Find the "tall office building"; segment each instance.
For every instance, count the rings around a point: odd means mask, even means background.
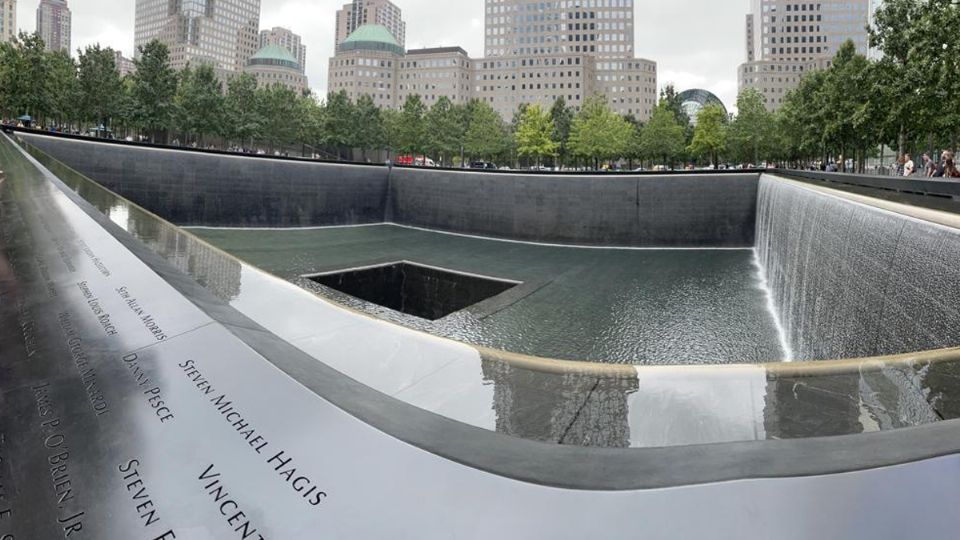
[[[36,12],[36,30],[44,42],[47,50],[54,51],[58,50],[71,51],[71,12],[65,0],[41,0]]]
[[[238,72],[243,70],[252,56],[260,49],[259,42],[260,0],[136,0],[135,31],[136,58],[140,55],[140,48],[156,38],[170,47],[171,65],[176,69],[181,69],[190,63],[209,63],[222,73]]]
[[[17,36],[16,17],[17,4],[16,0],[0,0],[0,43],[12,41]]]
[[[386,27],[401,47],[405,46],[406,23],[402,19],[402,11],[394,4],[388,0],[354,0],[353,2],[345,5],[336,14],[336,20],[335,45],[339,46],[349,36],[363,25],[378,25]]]
[[[371,95],[379,106],[400,107],[407,96],[418,93],[428,106],[445,96],[455,104],[477,99],[487,102],[506,120],[510,120],[521,104],[538,104],[548,109],[559,97],[576,109],[593,94],[604,94],[615,112],[647,121],[657,102],[657,67],[655,62],[634,57],[634,0],[560,0],[532,3],[521,0],[486,0],[486,58],[472,59],[460,47],[441,47],[407,52],[383,25],[363,25],[341,41],[330,63],[329,92],[346,91],[353,100],[364,94]]]
[[[117,71],[121,77],[130,75],[136,72],[136,67],[132,60],[123,56],[122,51],[114,51],[114,58]]]
[[[288,29],[280,27],[275,27],[269,30],[261,30],[259,44],[261,49],[269,45],[275,45],[283,47],[289,51],[296,59],[299,65],[300,72],[305,74],[306,58],[306,46],[302,44],[302,39],[300,35],[294,33]]]
[[[848,40],[852,40],[861,54],[869,54],[867,27],[872,18],[872,0],[820,0],[812,4],[809,0],[752,0],[752,12],[747,16],[746,62],[739,67],[738,76],[740,90],[754,87],[764,96],[768,109],[775,110],[781,106],[787,93],[798,85],[803,73],[827,67],[841,45]]]

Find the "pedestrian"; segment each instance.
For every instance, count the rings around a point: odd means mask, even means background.
[[[941,155],[940,163],[937,163],[931,176],[933,178],[943,178],[945,174],[945,167],[947,159],[952,159],[952,154],[948,151],[944,151]]]
[[[904,161],[903,176],[905,177],[909,177],[913,175],[915,171],[915,164],[910,155],[905,153],[904,157]]]
[[[922,157],[924,169],[924,177],[932,177],[936,169],[936,163],[933,161],[928,153],[924,153]]]
[[[944,167],[944,177],[951,178],[960,178],[960,171],[957,167],[954,161],[954,157],[952,152],[945,152]]]

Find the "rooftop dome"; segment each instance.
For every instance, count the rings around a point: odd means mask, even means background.
[[[286,48],[273,44],[268,44],[259,50],[250,60],[248,65],[269,65],[287,67],[294,69],[299,69],[299,61]]]
[[[385,51],[401,55],[405,53],[404,49],[397,41],[390,31],[385,26],[374,24],[367,24],[359,27],[344,40],[338,47],[338,51],[364,50]]]
[[[691,89],[680,93],[678,97],[681,102],[682,107],[690,119],[692,125],[696,126],[699,114],[705,106],[712,104],[718,105],[723,109],[725,116],[727,113],[727,109],[721,100],[714,94],[708,90],[700,89]]]

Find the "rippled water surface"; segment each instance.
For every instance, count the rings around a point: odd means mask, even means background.
[[[623,250],[571,248],[504,242],[409,229],[390,225],[361,227],[295,230],[258,230],[192,229],[194,233],[254,265],[350,306],[411,327],[476,344],[535,356],[617,363],[654,364],[745,363],[776,361],[784,357],[753,261],[753,250]],[[314,284],[301,275],[402,260],[524,282],[514,290],[434,322],[404,315]]]

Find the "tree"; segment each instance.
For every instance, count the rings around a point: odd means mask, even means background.
[[[773,115],[766,109],[763,96],[755,89],[749,88],[744,90],[738,95],[737,102],[738,113],[728,132],[729,150],[730,157],[741,163],[752,163],[756,165],[760,163],[761,159],[768,157],[769,146],[775,127]]]
[[[847,157],[855,157],[857,163],[862,162],[868,145],[875,144],[880,132],[875,123],[876,112],[871,103],[872,87],[872,71],[866,57],[857,53],[854,43],[848,39],[840,48],[833,60],[832,67],[826,73],[822,90],[823,95],[820,101],[823,105],[823,113],[822,136],[825,147],[832,150],[834,156],[841,157],[842,166],[845,170]]]
[[[502,119],[498,113],[486,102],[476,100],[470,104],[471,112],[469,125],[464,138],[465,153],[472,158],[487,159],[492,159],[506,151],[509,146]]]
[[[169,64],[169,51],[166,45],[157,40],[153,40],[140,49],[140,58],[135,60],[136,72],[133,76],[134,119],[151,137],[155,141],[159,135],[166,132],[172,125],[175,108],[174,100],[177,88],[177,78]]]
[[[945,135],[956,144],[958,130],[956,126],[958,99],[960,95],[960,72],[957,57],[960,52],[960,38],[954,30],[960,23],[960,9],[950,0],[886,0],[875,12],[873,26],[869,29],[871,46],[884,53],[875,74],[879,90],[872,98],[882,100],[884,132],[895,136],[899,155],[906,151],[908,143],[927,136]]]
[[[212,67],[207,64],[202,64],[193,69],[189,67],[181,72],[180,83],[176,98],[180,129],[202,146],[205,135],[216,135],[224,133],[225,109],[225,102],[222,92],[222,87]]]
[[[342,159],[346,151],[354,146],[356,139],[356,111],[352,102],[345,91],[330,94],[324,106],[322,137],[325,146],[335,149],[338,158]]]
[[[264,128],[261,136],[271,150],[279,150],[297,143],[297,136],[301,131],[300,126],[303,119],[299,116],[298,93],[279,82],[257,90],[257,104],[260,116],[264,119]]]
[[[401,135],[401,119],[401,115],[399,111],[392,109],[382,109],[381,115],[383,126],[384,138],[384,142],[389,154],[397,151],[399,147]]]
[[[628,153],[628,146],[632,139],[633,127],[624,119],[612,111],[605,97],[597,95],[586,99],[572,124],[569,142],[570,151],[576,156],[589,160],[594,160],[595,164],[600,160],[613,159],[622,157]]]
[[[558,145],[557,154],[562,165],[565,161],[568,155],[568,144],[573,122],[575,116],[575,112],[572,108],[567,106],[562,96],[556,99],[551,108],[550,113],[550,118],[554,126],[553,139]]]
[[[715,103],[707,104],[700,112],[692,141],[687,150],[694,156],[708,156],[714,168],[719,166],[719,154],[726,148],[727,140],[726,112],[723,107]]]
[[[676,117],[668,102],[662,99],[653,112],[650,120],[644,128],[641,138],[641,150],[644,155],[650,157],[656,156],[662,159],[661,163],[665,165],[672,165],[673,159],[682,153],[685,146],[684,137],[684,128],[677,122]]]
[[[80,90],[80,84],[78,78],[78,66],[65,50],[51,52],[48,58],[49,64],[49,81],[50,87],[57,90],[51,93],[50,110],[51,115],[61,127],[68,126],[77,120],[82,108]]]
[[[446,96],[441,96],[426,115],[424,121],[426,125],[426,148],[427,152],[438,158],[444,165],[449,164],[454,154],[459,153],[465,129],[462,116],[457,109]]]
[[[52,110],[51,103],[56,89],[50,85],[50,63],[43,41],[38,34],[29,34],[21,32],[15,43],[9,46],[8,52],[3,55],[9,63],[5,69],[4,86],[9,108],[16,116],[30,115],[41,125]]]
[[[238,142],[242,145],[253,144],[253,140],[261,137],[264,122],[257,104],[257,79],[252,75],[244,73],[234,77],[228,81],[226,94],[224,102],[224,133],[228,140]]]
[[[380,113],[373,100],[369,95],[365,94],[358,100],[354,109],[355,125],[355,143],[362,149],[364,160],[366,160],[366,153],[367,149],[378,149],[382,148],[385,139],[383,122]]]
[[[682,99],[672,83],[667,85],[661,92],[660,100],[665,102],[673,114],[677,123],[684,129],[685,144],[689,144],[693,136],[693,126],[689,116],[684,109]]]
[[[120,77],[116,67],[114,52],[111,48],[103,49],[98,45],[93,45],[80,52],[78,78],[79,86],[80,108],[83,114],[83,120],[93,121],[98,127],[98,136],[100,126],[107,130],[111,124],[111,117],[118,112],[122,88]]]
[[[538,105],[533,105],[526,108],[521,117],[515,134],[518,154],[522,157],[527,156],[535,157],[538,166],[542,157],[551,156],[556,156],[559,145],[553,138],[555,127],[549,115]]]
[[[407,97],[401,109],[398,137],[399,150],[407,154],[419,155],[424,153],[426,144],[426,135],[424,117],[426,109],[420,96],[415,93]]]

